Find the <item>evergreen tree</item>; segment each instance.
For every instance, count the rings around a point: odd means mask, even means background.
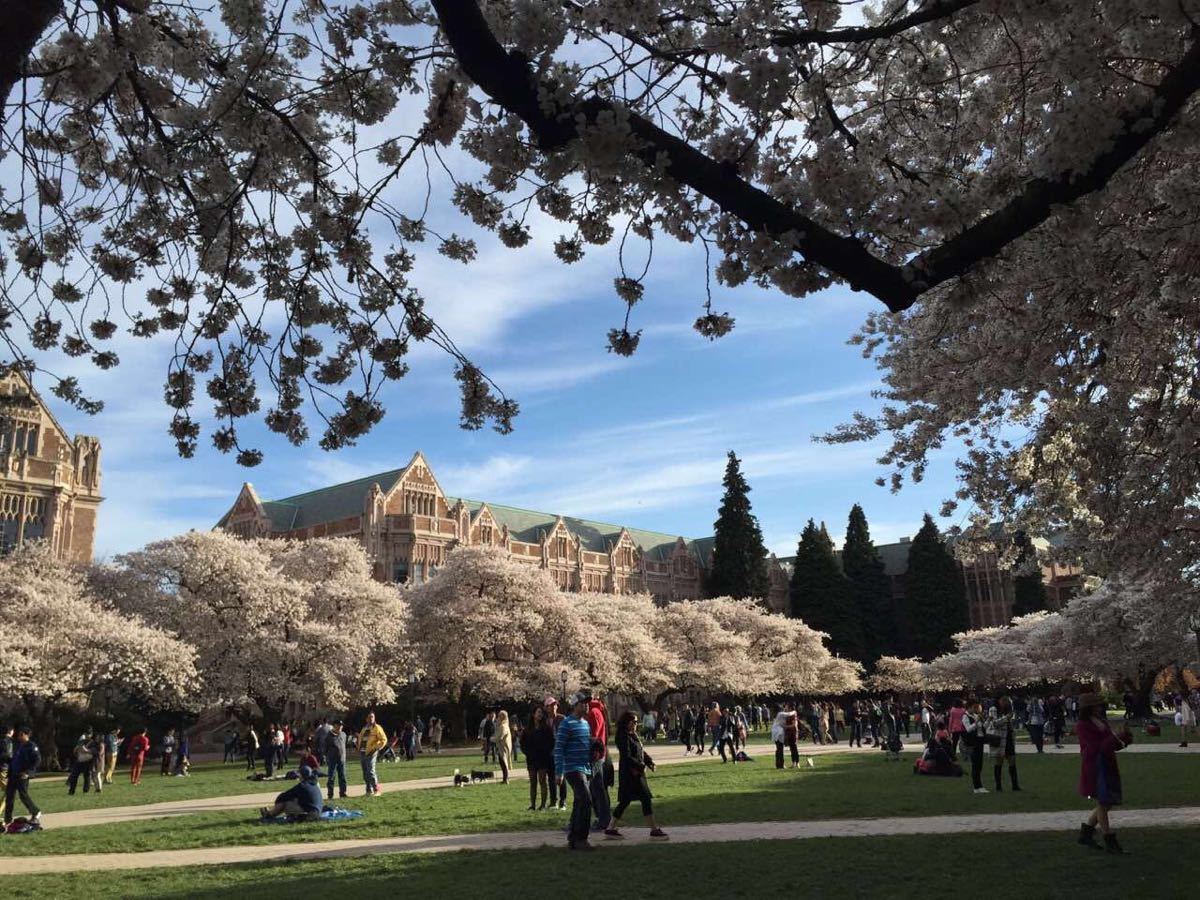
[[[843,573],[824,523],[818,528],[811,518],[803,530],[799,543],[789,589],[790,612],[814,629],[830,633],[830,648],[844,656],[856,659],[862,658],[863,652],[861,633],[849,583]]]
[[[853,606],[856,610],[862,636],[863,652],[862,661],[871,665],[882,655],[896,655],[896,627],[890,582],[883,563],[871,539],[867,520],[860,505],[855,504],[850,512],[842,555],[842,569],[848,581]]]
[[[1014,542],[1019,548],[1016,563],[1014,582],[1014,598],[1012,614],[1016,617],[1047,609],[1048,603],[1046,590],[1042,578],[1041,568],[1037,561],[1036,549],[1026,533],[1022,531],[1015,535]]]
[[[767,554],[758,522],[752,511],[748,496],[750,488],[740,470],[740,463],[734,452],[730,450],[723,483],[725,491],[714,528],[714,545],[712,566],[708,577],[707,592],[710,596],[729,596],[740,599],[744,598],[761,599],[766,597],[769,587],[766,560]]]
[[[905,588],[905,602],[911,629],[912,649],[917,656],[930,659],[953,649],[951,637],[954,633],[967,630],[969,622],[966,594],[959,566],[945,545],[931,516],[926,513],[922,526],[910,545]]]

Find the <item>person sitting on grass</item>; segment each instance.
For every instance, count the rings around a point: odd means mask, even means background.
[[[953,777],[960,777],[964,774],[962,767],[953,762],[948,744],[940,741],[935,737],[931,737],[921,757],[914,765],[914,773],[921,775]]]
[[[308,766],[301,766],[299,770],[299,781],[290,789],[278,795],[272,807],[263,807],[260,811],[261,818],[268,819],[284,815],[302,818],[306,821],[318,821],[323,808],[323,798],[317,779],[320,773]]]

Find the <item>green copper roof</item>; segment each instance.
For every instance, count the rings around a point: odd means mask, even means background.
[[[338,520],[362,514],[367,494],[374,483],[378,483],[384,492],[390,491],[406,468],[401,468],[276,500],[263,501],[263,508],[275,528],[282,530],[290,530]]]
[[[288,531],[361,515],[368,491],[376,482],[385,493],[391,490],[406,470],[402,468],[275,500],[262,501],[263,509],[275,530]],[[557,515],[487,502],[487,506],[499,526],[507,528],[510,536],[520,542],[538,544],[552,530],[557,520]],[[562,519],[571,533],[579,538],[583,547],[591,552],[608,553],[619,537],[623,526],[566,516]],[[651,560],[666,561],[673,553],[679,537],[670,534],[631,528],[626,528],[635,545]],[[703,566],[710,564],[713,537],[685,541],[685,545]],[[473,517],[485,505],[484,501],[461,499]],[[446,496],[446,503],[452,507],[460,500]]]

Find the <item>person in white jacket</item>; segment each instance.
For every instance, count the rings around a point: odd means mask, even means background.
[[[790,749],[792,768],[797,767],[799,762],[797,743],[799,736],[799,727],[798,716],[791,704],[785,704],[776,716],[771,728],[771,738],[776,748],[775,761],[777,770],[784,768],[784,745]]]

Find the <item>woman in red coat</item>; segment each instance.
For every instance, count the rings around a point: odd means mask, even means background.
[[[1105,704],[1097,694],[1089,693],[1079,697],[1079,717],[1075,730],[1081,751],[1081,772],[1078,790],[1081,795],[1094,801],[1096,805],[1086,822],[1082,823],[1078,843],[1100,849],[1094,834],[1098,826],[1104,838],[1104,848],[1110,853],[1123,853],[1109,822],[1109,810],[1122,802],[1121,781],[1115,753],[1132,743],[1132,735],[1126,727],[1119,735],[1113,732],[1107,720]]]

